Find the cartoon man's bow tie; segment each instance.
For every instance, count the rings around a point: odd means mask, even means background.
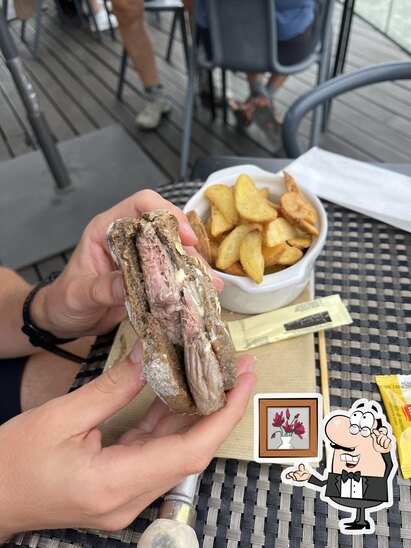
[[[361,473],[358,471],[354,472],[348,472],[345,470],[343,470],[341,475],[342,477],[342,481],[345,482],[349,479],[354,479],[355,481],[359,481],[361,477]]]

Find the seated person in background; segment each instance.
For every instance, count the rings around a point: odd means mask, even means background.
[[[295,64],[305,59],[313,50],[317,42],[321,26],[322,0],[275,0],[278,43],[278,54],[279,62],[284,65]],[[277,140],[278,126],[274,114],[274,97],[276,92],[286,79],[287,75],[277,74],[271,74],[266,81],[264,74],[247,74],[250,90],[250,96],[243,104],[236,101],[230,102],[240,126],[247,128],[254,120],[266,134],[270,140]],[[199,37],[209,55],[211,55],[211,50],[205,0],[198,0],[197,18],[198,32]]]
[[[31,289],[18,275],[0,267],[0,544],[15,532],[45,529],[77,527],[110,530],[119,530],[129,525],[142,510],[188,475],[202,471],[208,464],[217,449],[243,415],[255,380],[251,356],[241,356],[238,361],[239,374],[236,386],[228,393],[226,406],[215,413],[205,417],[174,415],[160,399],[156,398],[144,417],[112,446],[102,448],[98,425],[129,403],[143,388],[145,383],[142,370],[142,344],[137,342],[129,356],[96,379],[66,395],[79,366],[33,346],[21,330],[23,304]],[[83,356],[87,354],[93,336],[110,332],[126,315],[121,274],[115,270],[105,242],[107,227],[117,218],[131,216],[158,208],[168,209],[178,218],[181,241],[187,246],[195,244],[196,238],[182,211],[153,191],[145,190],[135,194],[91,221],[64,270],[53,282],[40,288],[33,298],[30,308],[31,319],[37,327],[63,339],[78,338],[64,347]]]
[[[165,92],[160,80],[151,43],[144,24],[144,0],[112,0],[113,10],[116,16],[125,47],[145,88],[146,98],[146,107],[136,116],[136,123],[139,128],[147,130],[155,129],[160,124],[162,117],[170,112],[172,107],[170,102],[166,97]]]

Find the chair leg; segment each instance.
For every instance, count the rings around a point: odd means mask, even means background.
[[[216,118],[216,111],[215,98],[214,91],[213,78],[212,71],[210,68],[209,70],[207,70],[209,87],[210,107],[210,111],[213,122]]]
[[[331,111],[332,102],[331,98],[324,103],[323,112],[322,123],[322,127],[321,129],[323,133],[327,130],[328,126],[329,119]],[[325,80],[331,79],[331,59],[332,41],[332,37],[330,33],[329,40],[329,45],[325,60],[326,66],[325,70],[326,76]]]
[[[102,37],[99,29],[97,23],[93,9],[90,0],[85,0],[87,5],[88,14],[92,21],[92,23],[95,29],[96,33],[97,40],[100,42],[102,41]]]
[[[79,0],[73,0],[77,15],[79,19],[80,27],[82,27],[84,23],[83,11],[82,8],[81,1]]]
[[[187,72],[189,69],[189,54],[190,50],[188,40],[187,29],[184,9],[180,9],[182,10],[179,10],[179,16],[183,46],[186,64]]]
[[[170,31],[167,49],[165,58],[167,62],[171,63],[170,62],[175,36],[175,35],[177,24],[178,13],[176,9],[173,16],[172,25]]]
[[[63,23],[64,21],[64,13],[61,5],[60,0],[55,0],[55,4],[60,23]]]
[[[316,146],[322,129],[324,126],[324,122],[326,118],[326,106],[324,102],[323,104],[316,107],[313,113],[310,140],[310,147]],[[326,81],[329,77],[330,69],[330,63],[329,59],[331,54],[331,34],[326,38],[318,67],[318,71],[317,84],[319,85]]]
[[[183,131],[180,161],[180,180],[183,181],[187,178],[188,163],[189,157],[193,116],[195,96],[195,82],[197,67],[196,34],[196,26],[194,23],[192,30],[192,46],[190,50],[189,60],[188,81],[186,97],[186,105],[184,117]]]
[[[106,11],[108,17],[110,32],[111,37],[114,42],[116,41],[116,36],[114,27],[112,25],[111,19],[110,17],[111,13],[109,9],[107,4],[107,0],[104,0],[104,7]]]
[[[127,66],[127,59],[128,57],[126,49],[124,47],[121,59],[120,70],[119,75],[116,95],[117,95],[118,100],[122,100],[122,96],[123,92],[125,78]]]
[[[43,1],[41,0],[36,0],[36,26],[34,39],[32,51],[33,57],[36,57],[37,55],[39,45],[41,28],[42,19],[42,15]]]
[[[22,20],[21,27],[20,37],[22,41],[22,42],[26,44],[25,32],[26,28],[26,21],[24,20]]]
[[[224,125],[227,125],[228,119],[227,99],[226,98],[226,71],[225,69],[221,69],[222,85],[222,99],[223,117],[223,121]]]

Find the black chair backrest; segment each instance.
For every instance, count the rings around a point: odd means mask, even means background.
[[[210,35],[212,47],[213,65],[226,69],[247,72],[263,72],[274,71],[277,45],[277,36],[274,0],[207,0],[208,7]]]
[[[213,57],[212,62],[214,66],[229,70],[236,70],[244,72],[275,72],[285,74],[291,74],[304,70],[313,63],[320,60],[320,51],[323,44],[329,44],[331,39],[332,23],[331,19],[335,0],[321,0],[323,5],[322,16],[322,27],[319,35],[317,47],[302,61],[293,65],[281,65],[278,59],[277,46],[277,30],[275,0],[205,0],[207,5],[211,43]]]
[[[298,128],[304,116],[314,108],[339,95],[354,89],[380,82],[404,79],[411,79],[411,61],[403,62],[392,62],[373,65],[344,74],[330,80],[318,86],[301,97],[291,105],[284,119],[282,127],[282,134],[283,144],[287,157],[291,158],[295,158],[301,155],[302,151],[298,143]]]

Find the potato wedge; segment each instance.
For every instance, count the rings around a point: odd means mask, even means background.
[[[195,248],[206,261],[210,264],[212,259],[211,248],[208,234],[206,228],[198,214],[193,209],[186,214],[186,216],[198,240],[197,245],[196,243]]]
[[[200,217],[196,211],[192,210],[190,210],[190,211],[186,213],[187,220],[188,220],[191,226],[192,226],[195,224],[203,224],[203,223]]]
[[[225,273],[238,276],[245,276],[247,275],[245,271],[239,262],[236,262],[226,269],[224,271]]]
[[[287,242],[282,242],[277,245],[273,247],[269,247],[264,244],[262,250],[263,254],[266,268],[277,264],[281,256],[285,251],[287,247]]]
[[[219,244],[214,240],[209,240],[210,246],[211,256],[211,260],[210,264],[211,266],[215,266],[217,260],[218,254]]]
[[[204,195],[211,203],[213,205],[218,208],[227,220],[233,226],[238,222],[238,214],[235,205],[234,195],[231,188],[225,185],[216,184],[209,187],[204,191]]]
[[[216,263],[216,267],[222,270],[226,270],[228,268],[234,263],[240,261],[240,249],[241,243],[245,236],[252,231],[257,229],[261,231],[261,227],[255,224],[241,224],[231,231],[224,239],[220,245],[218,251],[218,255]]]
[[[280,199],[280,204],[283,215],[293,223],[299,226],[300,222],[304,221],[314,226],[317,221],[317,213],[313,206],[304,200],[301,194],[291,191],[283,194]]]
[[[271,222],[266,224],[264,228],[263,236],[265,245],[269,247],[273,247],[281,243],[291,239],[299,237],[304,234],[299,230],[285,218],[281,217]]]
[[[267,199],[267,204],[277,212],[277,216],[279,214],[281,210],[280,205],[273,202]]]
[[[262,252],[262,233],[258,230],[254,230],[245,236],[241,243],[240,250],[240,261],[242,266],[249,277],[258,284],[262,282],[264,273],[264,258]]]
[[[213,237],[217,237],[224,233],[229,231],[235,225],[229,222],[219,209],[212,205],[211,208],[211,233]]]
[[[295,191],[293,192],[301,193],[299,188],[295,180],[287,171],[283,170],[284,182],[287,189],[290,192]]]
[[[284,266],[290,266],[296,263],[303,256],[303,252],[301,250],[286,244],[286,248],[279,258],[276,264]]]
[[[303,249],[309,248],[312,244],[312,237],[309,235],[305,235],[287,240],[287,243],[292,246],[302,250]]]
[[[276,211],[268,205],[267,201],[260,193],[249,176],[243,174],[239,176],[234,187],[235,204],[239,215],[243,218],[253,222],[267,222],[273,220],[277,217]]]
[[[283,270],[287,267],[286,266],[280,265],[276,264],[278,265],[271,266],[266,268],[264,272],[264,275],[274,274]]]

